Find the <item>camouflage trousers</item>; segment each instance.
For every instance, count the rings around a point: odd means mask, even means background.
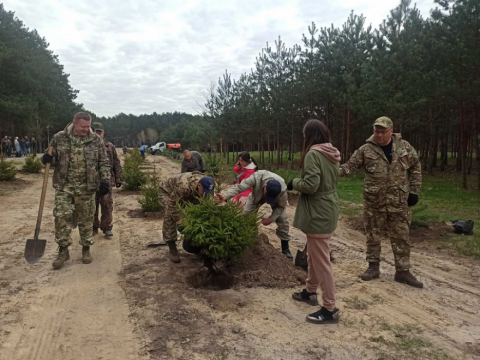
[[[289,228],[289,224],[286,211],[285,209],[275,221],[277,225],[276,234],[279,239],[286,241],[290,241]],[[244,212],[257,211],[259,210],[260,206],[253,203],[252,196],[249,196],[244,208]],[[272,209],[273,211],[273,206]]]
[[[169,202],[169,193],[167,189],[160,187],[159,190],[159,199],[160,203],[164,206],[165,211],[164,216],[164,220],[162,229],[163,241],[168,242],[170,241],[175,242],[177,239],[177,223],[180,219],[181,216],[175,204]]]
[[[395,267],[397,271],[409,270],[410,266],[410,247],[409,238],[411,214],[407,208],[405,211],[396,213],[390,212],[380,212],[365,208],[364,215],[365,226],[367,241],[367,251],[366,260],[369,262],[380,262],[381,248],[381,244],[384,232],[386,226],[388,230],[388,234],[394,255],[395,263]]]
[[[95,210],[93,228],[97,229],[99,228],[103,231],[112,230],[113,226],[112,227],[113,217],[113,203],[112,190],[108,194],[101,196],[97,191],[95,198],[95,204],[96,208]],[[99,207],[101,207],[101,219],[99,222]]]
[[[53,212],[55,219],[55,236],[57,244],[61,247],[69,247],[72,243],[71,235],[74,211],[76,212],[78,225],[80,236],[80,245],[85,246],[90,246],[94,244],[93,233],[93,217],[95,210],[95,192],[89,192],[77,195],[71,192],[66,191],[56,190],[55,195],[54,211]]]

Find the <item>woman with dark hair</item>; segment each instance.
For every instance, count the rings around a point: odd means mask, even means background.
[[[252,158],[248,152],[244,151],[239,155],[238,160],[234,167],[234,171],[238,174],[236,184],[240,184],[244,180],[248,178],[258,170],[257,164],[253,157]],[[252,191],[251,188],[246,191],[232,198],[243,206],[244,206],[247,201],[248,197]]]
[[[335,288],[333,271],[330,260],[329,242],[332,234],[336,228],[339,214],[338,197],[336,191],[340,158],[340,152],[331,145],[331,137],[328,129],[320,120],[312,119],[305,124],[303,131],[304,138],[301,162],[301,178],[293,179],[288,185],[288,190],[296,190],[301,193],[295,215],[293,225],[303,231],[307,235],[308,273],[305,290],[292,295],[294,300],[305,302],[311,305],[318,305],[317,295],[316,291],[319,285],[322,293],[323,305],[320,310],[307,316],[306,321],[320,324],[338,321],[339,311],[335,306]]]

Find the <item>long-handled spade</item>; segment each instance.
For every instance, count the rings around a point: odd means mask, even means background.
[[[48,163],[45,166],[45,171],[44,175],[42,191],[40,201],[34,237],[33,239],[27,239],[24,256],[26,260],[29,264],[35,264],[40,260],[44,253],[46,245],[46,240],[38,239],[42,218],[45,199],[46,192],[48,181],[50,166],[52,164]],[[48,149],[48,154],[52,155],[53,148],[50,146]]]

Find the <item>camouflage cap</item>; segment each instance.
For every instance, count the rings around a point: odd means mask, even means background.
[[[104,128],[102,124],[98,122],[93,122],[91,126],[93,127],[95,131],[103,131],[104,133]]]
[[[387,117],[383,116],[383,117],[378,118],[373,125],[376,126],[380,126],[384,128],[388,129],[393,127],[393,123],[391,119]]]

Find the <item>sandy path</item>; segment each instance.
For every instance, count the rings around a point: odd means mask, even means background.
[[[43,175],[20,175],[19,180],[13,183],[0,183],[0,200],[2,204],[0,231],[0,360],[121,359],[149,359],[142,355],[141,338],[129,316],[130,312],[124,292],[119,284],[122,259],[118,234],[109,241],[101,235],[96,235],[96,242],[92,249],[93,262],[89,265],[81,264],[81,248],[78,242],[78,229],[73,232],[74,243],[70,248],[71,258],[61,270],[55,272],[50,265],[55,256],[56,246],[54,242],[52,213],[54,193],[50,178],[43,220],[41,238],[48,240],[46,253],[38,264],[28,265],[23,258],[25,240],[33,236]]]

